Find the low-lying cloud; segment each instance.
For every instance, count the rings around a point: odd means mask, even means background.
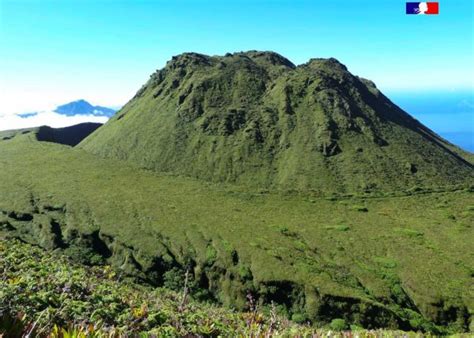
[[[86,122],[93,122],[104,123],[109,119],[105,116],[83,115],[68,116],[59,114],[53,111],[42,111],[44,112],[20,114],[0,115],[0,130],[18,129],[36,127],[46,125],[55,128],[64,127]]]

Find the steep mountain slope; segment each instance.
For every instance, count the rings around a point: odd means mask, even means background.
[[[314,190],[322,193],[368,191],[389,191],[412,188],[416,186],[433,187],[470,183],[474,179],[473,166],[456,152],[442,139],[392,103],[369,81],[352,75],[336,59],[314,59],[297,67],[276,52],[252,52],[212,56],[188,53],[173,57],[162,70],[157,71],[129,103],[102,128],[84,140],[79,147],[101,156],[127,160],[142,167],[218,182],[230,182],[252,187],[304,190]]]
[[[231,186],[140,170],[121,161],[100,159],[82,150],[48,142],[39,142],[28,134],[21,134],[0,143],[0,229],[14,236],[49,249],[59,248],[77,260],[95,264],[106,261],[128,275],[159,286],[182,281],[187,270],[191,284],[198,288],[197,297],[217,300],[230,307],[245,309],[247,293],[266,304],[274,302],[279,312],[299,321],[311,320],[316,326],[326,324],[338,317],[349,323],[371,328],[380,326],[448,332],[466,331],[473,321],[474,301],[471,292],[473,271],[472,246],[474,214],[471,189],[432,192],[416,191],[411,195],[375,197],[371,195],[349,198],[319,198],[296,194],[255,193]]]
[[[72,146],[76,145],[102,125],[99,123],[83,123],[77,125],[61,128],[52,128],[48,126],[42,126],[34,128],[30,128],[14,130],[0,131],[0,141],[10,140],[19,135],[24,135],[28,134],[36,140],[41,141],[57,143]]]

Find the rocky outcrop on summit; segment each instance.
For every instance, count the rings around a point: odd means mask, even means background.
[[[312,59],[299,67],[277,53],[252,51],[216,56],[187,53],[172,58],[163,69],[156,71],[130,102],[105,125],[83,141],[80,147],[102,156],[128,160],[142,167],[217,182],[228,182],[257,188],[311,190],[323,193],[346,193],[362,191],[388,191],[409,189],[415,186],[432,187],[466,184],[474,179],[473,166],[454,151],[451,145],[403,111],[382,94],[372,82],[353,75],[336,59]]]

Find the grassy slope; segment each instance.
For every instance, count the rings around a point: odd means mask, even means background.
[[[210,305],[196,303],[187,297],[183,303],[183,295],[164,289],[154,289],[125,280],[109,266],[85,267],[75,263],[57,253],[46,252],[39,248],[13,240],[0,240],[0,269],[2,276],[0,283],[0,333],[6,333],[13,337],[23,331],[25,335],[32,327],[27,324],[36,322],[35,336],[44,336],[62,331],[53,326],[58,326],[71,333],[75,331],[88,333],[92,336],[99,335],[109,336],[143,333],[154,334],[158,336],[208,335],[245,336],[259,332],[270,332],[277,334],[296,332],[311,332],[309,328],[292,324],[280,317],[272,321],[271,316],[260,313],[237,313]],[[17,313],[21,313],[21,321],[11,321]],[[9,321],[7,315],[11,316]]]
[[[383,325],[433,329],[432,322],[455,331],[466,330],[474,307],[472,293],[465,291],[472,287],[473,257],[470,244],[473,237],[474,210],[471,193],[465,190],[385,198],[324,199],[307,196],[252,193],[230,186],[220,186],[184,178],[143,171],[112,160],[100,160],[81,150],[44,142],[36,142],[28,135],[22,135],[0,143],[0,223],[28,241],[50,248],[61,246],[72,254],[75,247],[93,246],[113,264],[127,272],[162,284],[163,280],[152,272],[174,268],[183,270],[190,266],[196,283],[209,289],[224,305],[244,308],[248,289],[267,301],[273,300],[285,306],[290,316],[326,323],[337,317],[368,327]]]
[[[410,188],[414,186],[434,187],[461,184],[474,179],[473,167],[454,152],[445,141],[397,107],[379,92],[374,85],[349,73],[343,65],[333,59],[314,59],[298,67],[274,53],[249,52],[216,57],[193,54],[185,54],[174,58],[162,69],[156,72],[131,101],[111,120],[81,143],[80,147],[104,157],[127,160],[142,167],[190,176],[217,182],[232,182],[251,187],[303,190],[314,190],[323,194],[332,192],[391,191]]]
[[[110,337],[140,334],[141,337],[155,336],[245,336],[306,336],[315,335],[350,336],[349,332],[337,334],[333,332],[350,328],[342,320],[335,320],[325,329],[316,329],[306,325],[299,325],[277,315],[274,308],[259,308],[252,305],[248,312],[241,313],[208,304],[196,302],[182,292],[178,293],[162,288],[157,289],[131,282],[120,277],[120,272],[109,266],[85,267],[74,262],[57,252],[50,252],[16,240],[0,238],[0,269],[2,276],[0,283],[0,334],[6,334],[6,337],[17,337],[29,333],[34,336],[63,337],[68,336],[79,337]],[[365,331],[353,326],[359,337],[369,337],[374,335],[415,337],[420,335],[412,333],[393,331]]]

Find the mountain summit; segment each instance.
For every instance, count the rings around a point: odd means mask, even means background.
[[[102,116],[111,117],[115,114],[116,110],[110,108],[99,106],[94,106],[88,102],[84,100],[80,99],[80,100],[75,101],[62,105],[58,106],[54,111],[55,112],[64,115],[68,116],[85,115]]]
[[[279,54],[272,52],[249,51],[219,56],[210,56],[194,53],[186,53],[172,58],[163,69],[156,71],[134,97],[105,125],[83,141],[80,147],[105,157],[126,159],[142,167],[218,182],[227,182],[260,188],[312,190],[322,193],[368,191],[388,191],[409,189],[417,186],[432,187],[462,184],[473,178],[473,166],[459,154],[458,150],[398,107],[380,92],[373,82],[353,75],[337,60],[316,58],[298,66]]]

